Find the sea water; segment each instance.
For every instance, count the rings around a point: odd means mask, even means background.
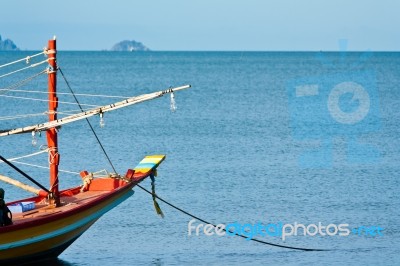
[[[59,51],[58,63],[74,92],[94,95],[133,96],[191,83],[192,89],[175,93],[177,112],[170,112],[170,96],[104,114],[105,127],[101,128],[99,117],[89,118],[115,168],[121,173],[134,166],[147,154],[166,154],[167,158],[159,167],[156,189],[158,195],[186,211],[215,224],[237,225],[242,234],[268,242],[295,247],[325,249],[330,251],[307,252],[270,246],[228,235],[207,235],[198,221],[192,221],[193,229],[187,227],[192,218],[158,201],[165,215],[164,220],[156,215],[151,196],[136,187],[134,195],[102,217],[60,256],[57,265],[186,265],[299,265],[321,264],[332,265],[395,265],[399,263],[400,212],[399,181],[400,164],[399,117],[400,53],[258,52],[69,52]],[[113,171],[84,120],[62,127],[59,133],[61,169],[76,172],[87,170],[91,172],[103,169]],[[45,137],[36,135],[37,146],[32,146],[32,135],[27,134],[0,138],[0,155],[10,158],[36,152],[45,141]],[[42,113],[47,109],[46,102],[0,97],[1,116]],[[27,119],[0,120],[0,128],[4,129],[44,121],[46,116],[34,116]],[[1,88],[9,86],[18,80],[43,70],[46,66],[42,66],[0,79]],[[17,165],[48,187],[47,170],[24,165]],[[117,98],[102,98],[77,95],[82,104],[101,105],[121,100]],[[46,75],[42,75],[18,89],[46,91]],[[81,177],[63,172],[60,176],[61,188],[81,184]],[[79,109],[70,95],[61,94],[59,111],[71,111]],[[4,184],[7,201],[28,197],[27,193]],[[1,52],[1,64],[27,56],[32,52]],[[46,94],[0,91],[1,95],[46,99]],[[46,166],[48,157],[42,155],[20,160],[32,164]],[[285,237],[272,234],[285,225],[287,234],[297,224],[299,232]],[[28,183],[4,164],[0,164],[0,172]],[[70,91],[58,73],[58,91],[66,94]],[[329,236],[316,233],[315,226],[330,226]],[[335,230],[340,224],[350,230],[347,236]],[[256,230],[257,225],[269,226],[268,234]],[[309,234],[305,236],[300,225],[309,226]],[[151,181],[147,180],[141,184],[149,190]],[[24,63],[11,69],[24,68]]]

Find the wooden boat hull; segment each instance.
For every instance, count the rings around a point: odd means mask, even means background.
[[[153,179],[156,174],[156,169],[165,158],[165,155],[151,155],[144,158],[133,170],[130,168],[125,176],[113,178],[109,177],[95,179],[85,186],[68,189],[60,192],[60,200],[61,206],[55,208],[42,203],[47,200],[46,195],[42,195],[32,198],[18,201],[14,203],[25,201],[33,201],[37,203],[36,209],[15,215],[13,224],[5,227],[0,227],[0,265],[14,263],[35,261],[39,260],[56,258],[94,223],[104,214],[118,205],[128,198],[133,194],[132,188],[137,184],[149,176]]]
[[[91,226],[96,221],[104,214],[125,200],[133,194],[132,188],[135,183],[133,182],[103,195],[89,203],[83,205],[79,207],[53,214],[45,215],[41,218],[7,227],[1,228],[0,233],[0,263],[13,263],[44,259],[55,258],[60,254]],[[3,229],[8,229],[5,233]]]

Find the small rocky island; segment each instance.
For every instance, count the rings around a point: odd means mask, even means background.
[[[12,40],[8,39],[2,40],[1,35],[0,36],[0,51],[16,51],[20,50],[14,43]]]
[[[145,46],[140,42],[134,41],[135,40],[130,41],[128,40],[124,40],[114,45],[111,49],[111,51],[131,51],[129,52],[136,51],[150,51],[150,49]]]

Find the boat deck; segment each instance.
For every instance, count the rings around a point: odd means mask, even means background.
[[[61,206],[59,207],[50,206],[45,203],[36,203],[35,208],[31,210],[25,212],[19,213],[13,213],[13,223],[16,224],[22,223],[31,220],[35,220],[36,218],[43,217],[71,210],[82,205],[87,204],[105,194],[109,193],[109,191],[87,191],[82,193],[78,193],[72,196],[62,196],[60,202],[61,200]]]

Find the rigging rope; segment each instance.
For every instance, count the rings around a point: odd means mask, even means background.
[[[17,99],[30,100],[34,101],[51,102],[56,102],[54,101],[52,101],[43,99],[33,98],[17,96],[4,95],[0,95],[0,97],[12,98]],[[59,103],[73,105],[93,107],[96,108],[101,106],[89,104],[82,104],[70,102],[59,101],[55,101]]]
[[[11,116],[0,116],[0,121],[7,120],[21,119],[26,118],[38,116],[45,116],[49,114],[48,110],[43,112],[39,113],[26,114],[22,114]],[[76,110],[73,110],[57,111],[53,113],[60,114],[69,115],[72,113],[79,112],[77,111],[81,112],[81,110],[79,109],[74,109]],[[89,109],[84,109],[84,111],[91,110],[91,108],[87,108]]]
[[[1,89],[0,90],[1,92],[2,90],[3,94],[8,93],[6,92],[11,91],[16,88],[20,87],[24,85],[35,78],[42,74],[46,73],[48,71],[45,69],[38,73],[23,80],[19,81],[16,83],[9,86],[5,87]]]
[[[96,139],[104,154],[108,161],[114,172],[115,173],[117,174],[116,168],[114,166],[111,160],[101,142],[97,135],[88,118],[85,118],[90,128]],[[73,96],[78,105],[82,111],[83,113],[83,110],[80,103],[79,102],[72,89],[68,81],[64,75],[63,70],[62,72],[61,68],[58,68],[66,84]]]
[[[0,155],[0,159],[12,168],[25,177],[38,186],[42,189],[50,194],[53,194],[49,190],[34,179],[28,175],[20,169],[6,159]]]
[[[2,68],[16,63],[24,61],[28,63],[29,63],[30,59],[43,54],[46,54],[47,52],[45,49],[44,51],[30,56],[25,57],[21,59],[8,63],[1,65],[0,64],[0,68]]]
[[[43,153],[47,153],[48,151],[47,147],[46,149],[42,150],[41,151],[30,154],[17,157],[6,159],[11,162],[11,161],[15,161],[23,158],[26,158],[38,155]],[[3,161],[1,161],[0,164],[5,162]]]
[[[10,158],[5,160],[19,164],[36,167],[38,168],[49,169],[49,167],[32,164],[18,161],[19,160],[25,158],[31,157],[42,154],[43,153],[48,153],[49,150],[48,147],[37,152],[26,155]],[[59,172],[69,173],[70,174],[78,175],[81,173],[65,170],[63,170],[59,169]],[[0,161],[0,165],[2,163],[6,163],[4,161]]]
[[[49,58],[49,59],[44,60],[40,62],[33,64],[30,65],[26,67],[13,71],[6,74],[1,75],[0,78],[2,78],[19,72],[30,68],[33,68],[40,65],[49,62],[47,61],[53,58]]]
[[[70,115],[71,113],[82,112],[82,109],[75,109],[73,110],[58,111],[54,113],[61,114]],[[91,110],[93,108],[86,108],[88,109],[83,109],[83,113],[84,112]]]
[[[35,167],[45,169],[50,169],[49,167],[33,164],[22,162],[14,160],[13,162],[19,164]],[[78,175],[81,173],[77,172],[65,170],[62,170],[60,169],[57,171],[70,174]]]
[[[75,95],[77,96],[92,97],[112,98],[116,98],[125,99],[130,97],[120,96],[109,95],[93,94],[80,94],[76,93]],[[3,89],[0,89],[0,91],[7,90],[7,91],[16,92],[36,93],[45,94],[50,94],[49,92],[45,91],[24,90]],[[72,95],[74,94],[70,93],[57,92],[57,95],[65,95],[74,96]]]
[[[44,112],[42,113],[25,114],[24,114],[12,116],[6,116],[0,117],[0,121],[7,120],[12,120],[26,118],[32,117],[39,116],[47,115],[46,112]]]
[[[158,199],[166,204],[182,213],[186,214],[186,215],[191,217],[206,224],[210,224],[211,225],[215,228],[218,226],[205,220],[186,211],[172,204],[160,197],[156,194],[151,192],[145,188],[138,184],[135,186],[137,186],[146,192],[154,197],[158,198]],[[304,248],[299,247],[295,247],[277,244],[253,238],[249,240],[254,241],[263,244],[272,246],[277,247],[295,250],[308,251],[328,251],[330,250],[324,249]],[[240,234],[234,234],[245,239],[249,238],[244,235]],[[226,232],[228,230],[224,229],[222,229]]]

